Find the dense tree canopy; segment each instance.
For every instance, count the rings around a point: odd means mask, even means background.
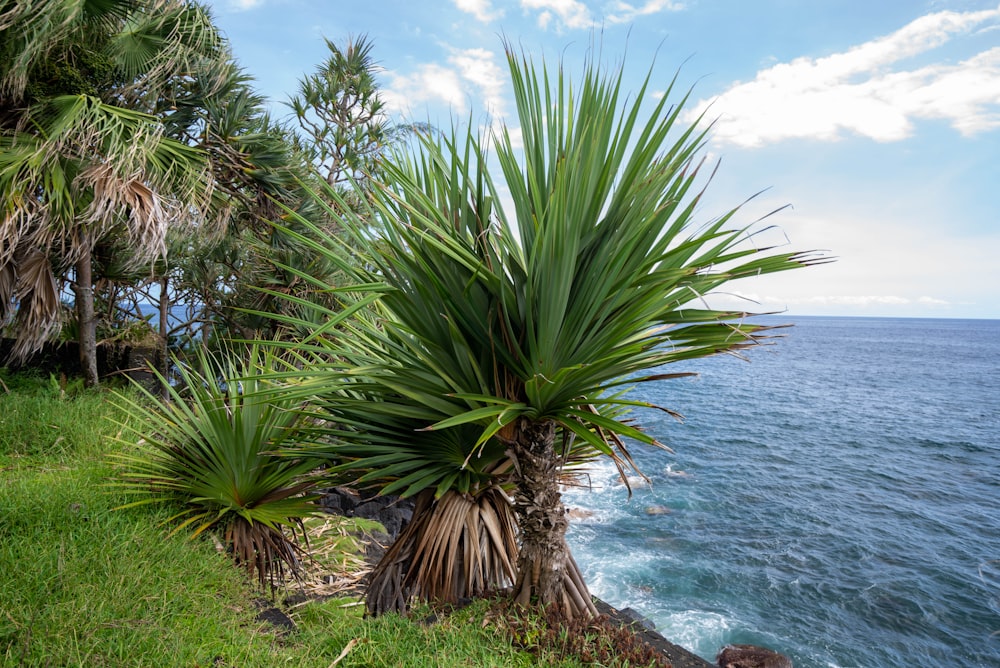
[[[207,341],[218,336],[275,335],[280,325],[265,314],[293,308],[260,288],[322,302],[324,293],[304,285],[287,266],[334,279],[331,267],[304,255],[293,239],[270,226],[290,209],[330,227],[331,215],[302,194],[302,184],[316,177],[338,181],[343,169],[356,176],[373,166],[387,134],[373,78],[369,44],[350,44],[342,51],[331,42],[332,57],[320,73],[304,80],[303,90],[313,90],[312,134],[304,138],[271,117],[264,99],[236,63],[204,6],[186,0],[145,0],[2,2],[0,13],[0,147],[0,199],[0,324],[17,337],[14,359],[23,358],[47,340],[75,331],[90,384],[96,382],[94,342],[143,333],[133,325],[149,315],[144,303],[159,307],[159,345],[164,348],[181,334]],[[75,304],[75,318],[63,309],[65,300]],[[186,317],[174,318],[179,304],[188,306]],[[335,165],[320,157],[336,153]],[[332,116],[318,110],[336,108]]]
[[[203,8],[180,0],[118,1],[5,3],[2,12],[2,64],[0,88],[3,94],[0,143],[0,199],[4,206],[0,223],[0,323],[13,319],[18,339],[15,355],[24,356],[59,331],[62,285],[69,284],[75,295],[82,364],[88,384],[97,383],[93,259],[97,245],[114,238],[128,240],[116,247],[127,251],[130,262],[140,265],[165,256],[168,228],[192,209],[205,209],[212,184],[203,153],[172,137],[156,112],[172,102],[185,83],[215,69],[212,64],[227,58],[224,46]]]

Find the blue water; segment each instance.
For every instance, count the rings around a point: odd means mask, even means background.
[[[664,636],[711,661],[721,646],[732,641],[764,645],[788,655],[797,667],[1000,666],[1000,321],[843,318],[799,318],[778,344],[749,352],[750,363],[727,356],[703,360],[683,367],[701,373],[697,378],[658,382],[639,389],[636,395],[685,414],[683,425],[653,410],[635,415],[647,430],[674,449],[675,455],[635,445],[632,452],[654,483],[636,489],[630,501],[610,466],[592,471],[592,491],[568,490],[565,503],[593,514],[572,522],[568,540],[594,594],[618,607],[630,606],[650,618]]]

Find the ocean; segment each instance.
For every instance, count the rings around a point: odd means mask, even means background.
[[[640,425],[674,450],[672,454],[636,444],[631,451],[653,484],[635,487],[631,500],[609,463],[591,470],[589,489],[567,489],[563,500],[585,517],[572,520],[568,541],[594,595],[619,608],[631,607],[654,622],[662,635],[712,662],[720,647],[731,642],[768,646],[790,657],[797,668],[968,667],[1000,667],[1000,321],[976,320],[790,317],[779,320],[794,323],[775,344],[750,350],[745,361],[725,355],[673,367],[700,373],[696,378],[655,382],[635,389],[635,396],[683,413],[683,424],[658,411],[635,412]]]

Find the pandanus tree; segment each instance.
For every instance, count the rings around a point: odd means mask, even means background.
[[[298,540],[304,539],[303,520],[313,514],[319,462],[308,458],[279,456],[284,444],[296,433],[295,399],[285,392],[275,390],[267,378],[282,370],[285,364],[267,348],[253,347],[239,351],[226,351],[217,357],[198,350],[191,365],[177,364],[180,383],[172,386],[163,375],[156,375],[166,389],[167,398],[155,396],[137,383],[141,399],[120,392],[115,398],[122,409],[135,419],[123,425],[119,436],[128,448],[115,458],[119,465],[118,476],[111,484],[136,498],[122,508],[161,503],[177,511],[163,523],[175,525],[171,533],[189,530],[193,537],[213,529],[219,530],[231,555],[264,588],[281,585],[287,575],[300,576],[302,549]]]
[[[760,246],[750,239],[759,226],[735,224],[740,206],[700,222],[698,206],[710,178],[703,173],[707,127],[681,121],[686,95],[674,102],[673,84],[657,102],[647,100],[650,79],[626,101],[620,74],[589,61],[578,85],[508,49],[507,54],[518,114],[488,141],[469,131],[429,137],[385,164],[387,182],[372,189],[366,213],[344,219],[357,245],[366,247],[361,278],[382,286],[377,317],[358,320],[347,332],[337,357],[339,386],[329,394],[333,456],[346,458],[340,467],[365,470],[362,481],[393,481],[384,491],[431,494],[439,502],[454,492],[473,499],[478,489],[508,491],[519,534],[512,588],[517,602],[557,606],[568,617],[596,614],[584,580],[565,542],[567,519],[559,485],[576,461],[610,456],[624,476],[633,466],[625,439],[658,446],[658,442],[631,422],[626,412],[647,404],[626,391],[637,384],[672,377],[670,364],[754,346],[772,337],[768,327],[748,320],[749,312],[711,309],[712,292],[734,280],[802,267],[824,260],[823,256]],[[411,576],[382,581],[369,595],[369,611],[401,608]],[[465,518],[457,511],[432,528],[449,536]],[[344,407],[344,397],[356,390],[369,409]],[[315,327],[306,350],[332,331]],[[317,252],[339,242],[329,238],[315,243]]]
[[[259,284],[288,287],[271,260],[272,256],[289,259],[279,235],[265,222],[282,214],[279,205],[295,208],[310,199],[303,193],[299,182],[309,171],[301,156],[293,149],[288,130],[272,119],[266,110],[266,100],[253,90],[251,79],[233,63],[219,68],[211,85],[198,81],[186,82],[168,122],[172,132],[188,144],[205,151],[214,181],[210,223],[176,229],[168,271],[160,275],[161,294],[168,294],[168,287],[178,294],[187,294],[187,302],[193,305],[204,342],[212,335],[246,338],[269,326],[263,319],[250,317],[239,310],[245,305],[261,309],[281,307],[261,302],[262,294],[252,288]]]
[[[303,135],[300,147],[325,181],[331,186],[345,184],[351,179],[360,180],[377,171],[382,151],[399,131],[389,124],[376,80],[376,64],[372,55],[373,44],[367,37],[348,40],[343,47],[331,41],[325,40],[330,54],[312,73],[300,79],[298,93],[290,97],[288,104]]]

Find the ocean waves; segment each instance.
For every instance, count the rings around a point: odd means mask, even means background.
[[[653,620],[665,636],[710,660],[724,643],[745,642],[769,646],[791,657],[797,667],[931,665],[1000,666],[998,582],[996,566],[1000,550],[1000,322],[989,321],[915,321],[802,318],[780,345],[751,353],[751,364],[724,357],[691,364],[702,375],[696,379],[665,382],[638,390],[642,398],[685,413],[684,425],[650,412],[636,415],[639,423],[676,451],[675,456],[637,446],[633,454],[653,485],[634,485],[632,499],[610,464],[591,470],[591,488],[566,491],[567,505],[583,510],[572,521],[569,542],[594,594],[619,607],[633,607]]]

